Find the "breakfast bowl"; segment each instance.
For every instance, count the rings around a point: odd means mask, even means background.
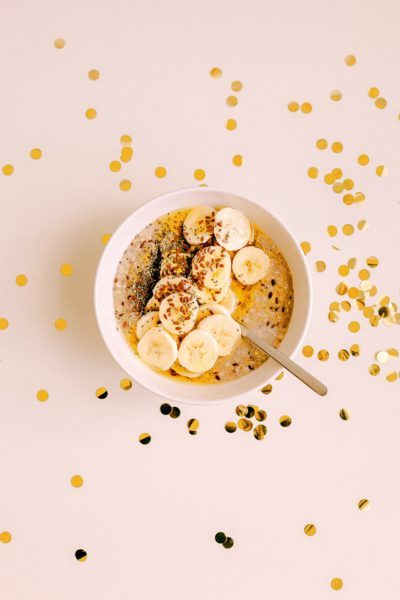
[[[309,270],[300,246],[293,235],[280,220],[260,204],[231,192],[209,187],[198,187],[172,191],[147,202],[132,213],[119,227],[107,243],[98,266],[95,282],[94,300],[96,317],[103,340],[116,361],[133,380],[159,396],[177,402],[192,404],[211,404],[241,396],[260,389],[281,371],[281,367],[271,359],[265,359],[255,368],[249,367],[245,374],[233,379],[216,376],[218,380],[210,384],[207,379],[200,383],[183,377],[167,377],[144,362],[133,348],[119,326],[115,302],[114,288],[122,258],[134,239],[153,222],[165,215],[189,209],[193,211],[205,206],[214,208],[229,207],[236,213],[243,213],[255,227],[266,233],[277,246],[290,274],[290,315],[287,328],[279,344],[279,349],[289,357],[294,357],[303,340],[309,323],[312,304],[312,291]],[[264,319],[269,324],[267,310]],[[237,369],[242,367],[236,361]],[[270,309],[277,311],[277,306]],[[249,245],[247,250],[254,247]]]

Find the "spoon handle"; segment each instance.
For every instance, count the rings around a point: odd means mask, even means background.
[[[242,331],[242,335],[250,340],[252,343],[258,347],[274,360],[290,372],[319,395],[323,396],[327,394],[328,390],[326,386],[312,375],[296,363],[280,351],[264,341],[252,332],[249,332],[244,326],[239,323]]]

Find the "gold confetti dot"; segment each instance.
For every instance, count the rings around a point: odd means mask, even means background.
[[[300,244],[304,254],[307,255],[311,250],[311,245],[309,242],[305,241],[304,241]]]
[[[28,278],[23,274],[19,274],[18,276],[17,274],[15,281],[17,286],[23,287],[26,286],[28,282]]]
[[[389,355],[387,351],[383,350],[376,353],[375,357],[378,362],[382,364],[388,361],[389,357]]]
[[[340,265],[338,269],[338,273],[342,276],[347,276],[350,272],[350,270],[348,266],[346,265]]]
[[[271,393],[273,388],[271,384],[268,384],[262,388],[261,391],[262,393],[267,395]]]
[[[344,295],[347,291],[347,287],[345,283],[344,282],[340,282],[336,287],[336,291],[338,295]]]
[[[6,544],[12,541],[12,536],[10,532],[6,531],[2,531],[1,533],[0,531],[0,542]]]
[[[345,224],[342,228],[342,231],[344,235],[348,236],[353,234],[354,233],[354,229],[353,225],[349,224]]]
[[[311,103],[307,102],[303,102],[305,103],[302,103],[300,108],[301,110],[304,114],[308,114],[312,112],[312,107]]]
[[[331,148],[334,153],[341,153],[343,150],[343,145],[341,142],[337,141],[332,143]]]
[[[365,154],[360,154],[357,159],[358,163],[362,166],[364,166],[368,165],[369,161],[370,161],[369,156]]]
[[[370,508],[370,504],[369,500],[364,498],[365,499],[361,499],[358,503],[358,506],[359,510],[365,512],[369,510]]]
[[[258,425],[254,428],[253,433],[254,437],[258,440],[262,440],[264,439],[266,434],[267,434],[267,427],[263,424],[259,424],[261,425]]]
[[[346,191],[353,189],[354,185],[354,181],[350,179],[347,178],[343,180],[343,186]]]
[[[360,326],[359,322],[355,321],[351,321],[348,325],[349,332],[356,333],[360,330]]]
[[[93,81],[98,80],[100,76],[100,72],[96,69],[91,69],[90,71],[89,69],[88,75],[89,79]]]
[[[123,134],[120,138],[120,143],[123,145],[128,145],[132,144],[132,138],[131,136],[127,134]]]
[[[328,314],[328,318],[330,322],[337,322],[339,319],[339,315],[338,313],[334,311],[330,311]]]
[[[86,118],[90,120],[96,118],[97,114],[97,113],[96,109],[92,108],[88,108],[85,113]]]
[[[395,382],[397,380],[398,376],[397,372],[392,372],[386,375],[386,380],[389,382]]]
[[[369,90],[368,95],[371,98],[377,98],[379,95],[379,89],[375,87],[371,87]]]
[[[2,167],[2,171],[5,176],[9,176],[13,174],[14,173],[14,169],[13,165],[9,164],[7,164]]]
[[[287,415],[284,415],[279,418],[279,422],[281,426],[285,428],[290,426],[292,422],[292,421],[291,417]]]
[[[359,272],[359,278],[363,281],[365,281],[369,279],[370,277],[370,272],[366,269],[361,269]]]
[[[126,391],[132,388],[132,382],[131,380],[127,378],[123,378],[120,382],[120,386],[122,390]]]
[[[127,179],[123,179],[125,180],[121,180],[119,186],[122,191],[128,191],[131,189],[132,185],[131,181]]]
[[[343,174],[343,170],[337,167],[333,169],[332,169],[331,173],[332,177],[336,180],[341,178]]]
[[[104,233],[106,234],[103,234],[101,240],[103,245],[106,245],[111,237],[112,234],[108,233]]]
[[[343,585],[343,581],[339,578],[333,578],[331,581],[331,585],[332,589],[337,590],[338,590],[342,589]]]
[[[133,150],[132,148],[128,146],[124,146],[121,150],[120,157],[121,161],[126,163],[130,161],[133,155]]]
[[[83,549],[77,549],[75,553],[75,558],[80,562],[85,562],[87,558],[87,554],[85,550]]]
[[[350,54],[346,56],[344,60],[346,65],[351,67],[355,65],[357,60],[355,56]]]
[[[232,162],[235,166],[239,167],[242,166],[243,162],[243,158],[242,155],[238,154],[232,157]]]
[[[109,168],[112,172],[116,172],[120,171],[121,167],[122,166],[120,162],[116,160],[109,162]]]
[[[330,356],[328,351],[324,349],[323,349],[319,351],[317,355],[319,360],[322,361],[326,361],[329,359],[329,355]]]
[[[347,301],[342,301],[341,303],[341,307],[345,312],[349,312],[351,309],[351,304]]]
[[[241,417],[238,421],[238,426],[241,430],[245,431],[249,431],[252,429],[253,425],[251,421],[249,419]]]
[[[0,330],[4,330],[8,328],[9,324],[9,322],[6,318],[2,317],[0,317]]]
[[[225,423],[225,429],[228,433],[232,433],[236,431],[237,427],[236,423],[232,421],[230,422]]]
[[[387,176],[388,172],[388,168],[386,166],[382,165],[378,165],[375,171],[377,176],[382,177],[383,177]]]
[[[65,47],[66,43],[64,39],[62,38],[58,38],[54,41],[54,45],[56,49],[62,49]]]
[[[363,219],[358,222],[357,226],[360,231],[364,231],[369,229],[369,225],[367,221]]]
[[[377,376],[380,372],[380,368],[379,365],[375,364],[371,364],[368,369],[370,374],[373,376]]]
[[[350,348],[350,352],[352,356],[357,357],[360,355],[360,348],[358,344],[353,344]]]
[[[314,167],[310,167],[307,172],[309,177],[313,179],[317,178],[319,173],[318,168]]]
[[[95,393],[97,398],[102,399],[103,399],[107,398],[108,394],[108,392],[106,388],[104,387],[98,387]]]
[[[46,401],[49,397],[49,393],[45,389],[41,389],[37,391],[36,396],[36,397],[38,401],[42,402]]]
[[[327,148],[328,146],[328,142],[327,140],[323,138],[319,138],[316,142],[316,147],[321,150],[323,150]]]
[[[63,318],[57,318],[54,324],[56,329],[60,331],[62,331],[66,329],[67,327],[67,321]]]
[[[210,74],[211,77],[215,79],[220,78],[222,75],[222,71],[220,68],[216,67],[215,67],[211,69],[209,74]]]
[[[295,101],[290,101],[288,105],[288,110],[291,112],[297,112],[299,109],[299,103]]]
[[[241,81],[236,80],[231,83],[231,87],[232,91],[237,92],[241,91],[243,87],[243,85]]]
[[[335,237],[337,234],[338,230],[336,226],[334,225],[329,225],[327,228],[328,235],[331,237]]]
[[[342,98],[342,92],[339,90],[332,90],[330,94],[330,98],[334,101],[340,101]]]
[[[344,204],[349,205],[353,204],[355,200],[354,196],[351,194],[344,194],[343,198],[342,199]]]
[[[196,169],[193,174],[195,179],[199,181],[200,181],[204,180],[206,176],[206,172],[202,169]]]
[[[371,268],[375,268],[377,267],[379,263],[379,259],[378,258],[374,256],[371,256],[366,259],[366,264]]]
[[[350,414],[348,410],[343,408],[342,408],[339,413],[340,418],[343,420],[349,420],[350,418]]]
[[[67,277],[71,276],[73,272],[73,268],[72,264],[66,263],[65,263],[60,266],[60,272],[63,276]]]
[[[335,179],[334,175],[331,173],[327,173],[324,177],[324,183],[328,184],[326,185],[331,185],[334,183]]]
[[[375,105],[378,109],[382,109],[386,108],[387,104],[387,100],[384,98],[380,97],[375,100]]]
[[[399,351],[395,348],[391,348],[393,347],[389,348],[388,347],[387,351],[389,355],[390,356],[394,357],[398,357],[399,355]]]
[[[73,475],[70,480],[71,485],[76,488],[82,487],[82,486],[84,482],[83,478],[79,475]]]
[[[365,195],[361,192],[356,192],[354,197],[354,201],[357,203],[363,202],[365,199]]]
[[[42,156],[42,151],[38,148],[33,148],[30,152],[30,157],[34,160],[39,160]]]
[[[157,166],[154,172],[156,177],[159,178],[164,178],[167,174],[167,170],[166,168],[162,166]]]
[[[187,427],[189,431],[190,434],[195,435],[198,433],[199,426],[199,422],[198,419],[192,418],[187,421]]]
[[[143,433],[139,435],[138,439],[141,444],[146,445],[150,443],[151,441],[151,435],[148,433]]]
[[[321,272],[325,271],[326,267],[326,263],[323,261],[320,260],[315,262],[315,265],[317,272]]]
[[[339,349],[338,356],[339,360],[343,361],[347,361],[349,359],[350,355],[350,353],[345,349],[341,349],[340,351]]]
[[[237,123],[235,119],[228,119],[225,125],[227,130],[232,131],[236,129],[237,127]]]
[[[332,188],[335,194],[336,193],[342,193],[343,189],[343,184],[340,182],[335,182]]]
[[[226,98],[226,104],[230,107],[235,107],[238,103],[238,98],[235,96],[231,95]]]
[[[313,536],[315,535],[317,530],[316,529],[315,525],[310,523],[310,524],[305,525],[304,529],[304,533],[308,536]]]

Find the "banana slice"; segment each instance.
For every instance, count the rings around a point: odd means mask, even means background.
[[[202,373],[212,368],[218,357],[218,345],[216,340],[210,333],[197,329],[192,331],[183,339],[178,352],[178,359],[180,364],[186,369],[194,373]]]
[[[186,369],[177,361],[172,367],[173,370],[180,375],[191,379],[196,378],[203,374],[203,372],[197,372],[197,373],[190,371]]]
[[[205,304],[201,305],[198,310],[197,321],[198,322],[207,317],[211,315],[216,314],[224,315],[229,317],[230,315],[229,311],[223,305],[216,302],[212,302]]]
[[[241,338],[241,332],[240,327],[230,316],[218,315],[213,315],[201,320],[198,326],[198,330],[207,331],[216,339],[218,346],[218,352],[219,356],[227,356],[235,349]]]
[[[160,305],[160,301],[155,299],[153,295],[148,301],[145,307],[145,311],[156,311],[158,312]]]
[[[203,286],[196,286],[196,298],[199,304],[205,304],[211,302],[221,302],[226,296],[230,288],[230,281],[229,279],[222,289],[218,290],[212,290]]]
[[[195,256],[192,262],[192,275],[199,283],[210,289],[222,289],[229,279],[231,271],[231,260],[230,256],[226,250],[220,246],[209,246],[200,250]]]
[[[269,270],[270,266],[270,260],[266,253],[260,249],[254,246],[249,246],[238,251],[233,259],[232,268],[235,276],[238,281],[244,285],[253,285],[265,277]]]
[[[155,299],[161,302],[165,298],[169,295],[178,292],[185,292],[195,296],[195,289],[192,283],[186,278],[182,276],[168,276],[160,279],[153,289],[153,295]]]
[[[138,352],[141,359],[154,369],[161,370],[168,370],[173,364],[176,361],[178,354],[177,344],[170,334],[161,327],[152,327],[147,331],[139,341],[137,347]]]
[[[227,294],[220,304],[227,309],[230,314],[234,312],[237,306],[238,301],[236,296],[234,292],[229,287]]]
[[[252,234],[252,229],[249,221],[243,213],[235,209],[227,207],[220,210],[217,214],[215,221],[214,234],[218,244],[226,249],[226,250],[233,251],[239,250],[248,244]]]
[[[195,325],[198,312],[198,305],[196,300],[191,294],[184,292],[176,292],[171,294],[162,300],[159,313],[161,322],[167,331],[173,334],[182,335],[189,332]]]
[[[216,212],[212,207],[199,205],[194,207],[189,213],[185,219],[183,225],[183,234],[188,243],[192,245],[197,245],[205,243],[212,237],[214,229],[214,220]]]
[[[151,311],[146,313],[137,321],[136,328],[136,334],[138,339],[141,339],[146,332],[151,328],[154,327],[160,323],[159,314],[158,310],[156,311]]]

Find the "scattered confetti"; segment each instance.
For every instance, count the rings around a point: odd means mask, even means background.
[[[303,356],[307,357],[308,358],[312,357],[314,353],[314,350],[312,346],[307,345],[305,346],[304,346],[302,350]]]
[[[199,181],[200,181],[204,180],[206,176],[206,172],[202,169],[196,169],[193,174],[195,179]]]
[[[342,408],[339,413],[340,418],[343,420],[349,420],[350,418],[350,414],[348,410],[343,408]]]
[[[138,439],[141,444],[146,445],[150,443],[151,441],[151,435],[148,433],[143,433],[141,434],[140,434]]]
[[[9,164],[5,164],[2,168],[2,171],[5,176],[9,176],[13,174],[14,173],[14,169],[13,165]]]
[[[318,168],[314,167],[310,167],[307,172],[309,177],[313,179],[317,178],[319,173]]]
[[[92,69],[88,72],[88,76],[90,80],[94,81],[99,79],[100,75],[99,71],[96,69]]]
[[[222,75],[222,71],[219,67],[215,67],[210,70],[210,76],[215,79],[220,78]]]
[[[9,324],[9,322],[6,318],[2,317],[0,317],[0,330],[4,330],[8,328]]]
[[[229,433],[233,433],[236,431],[237,427],[236,423],[232,421],[228,421],[230,422],[225,423],[225,430]]]
[[[62,331],[66,329],[67,327],[67,321],[63,318],[57,318],[54,324],[56,329],[60,331]]]
[[[83,549],[77,549],[75,553],[75,557],[79,562],[83,562],[86,561],[87,557],[87,552]]]
[[[108,394],[108,393],[107,389],[103,387],[99,387],[96,391],[96,394],[97,398],[102,399],[103,399],[107,398]]]
[[[83,486],[84,481],[81,475],[73,475],[70,480],[71,485],[76,488],[79,488]]]
[[[42,151],[38,148],[33,148],[30,152],[30,157],[34,160],[39,160],[42,156]]]
[[[1,543],[6,544],[10,543],[12,539],[12,536],[10,532],[6,531],[2,531],[1,533],[0,531],[0,541]]]
[[[377,176],[382,177],[383,177],[387,176],[388,172],[388,170],[386,166],[382,165],[378,165],[375,171]]]
[[[195,435],[198,433],[199,425],[199,421],[196,419],[192,418],[188,420],[187,425],[188,430],[191,435]]]
[[[70,277],[73,273],[73,268],[72,264],[68,263],[65,263],[60,266],[60,272],[63,276],[68,277]]]
[[[330,98],[334,101],[340,101],[342,98],[342,92],[339,90],[333,90],[330,94]]]
[[[64,39],[62,38],[58,38],[54,41],[54,45],[56,49],[62,49],[65,47],[66,43]]]
[[[320,261],[316,261],[315,265],[317,272],[321,272],[325,271],[326,267],[326,263],[324,261],[318,260]]]
[[[341,142],[337,141],[336,141],[332,143],[331,148],[334,153],[341,153],[343,150],[343,145]]]
[[[159,167],[156,167],[154,172],[156,177],[159,178],[164,178],[167,174],[167,170],[166,168],[162,166],[157,166]]]
[[[299,109],[299,103],[295,101],[290,101],[288,105],[288,110],[291,112],[297,112]]]
[[[315,535],[317,530],[316,531],[316,526],[313,524],[311,523],[304,526],[304,532],[307,536],[311,537]]]
[[[237,92],[241,91],[243,87],[243,85],[241,81],[236,80],[231,83],[231,87],[232,91]]]
[[[359,165],[364,166],[368,165],[370,161],[369,157],[365,154],[362,154],[358,156],[357,161]]]
[[[131,188],[132,184],[130,180],[126,179],[122,180],[121,179],[119,186],[122,191],[129,191]]]
[[[120,382],[120,388],[125,391],[130,390],[132,387],[132,382],[131,380],[127,378],[123,378]]]
[[[24,274],[20,274],[16,276],[15,282],[17,286],[22,287],[26,286],[28,282],[28,278]]]
[[[301,110],[304,114],[308,114],[312,112],[312,107],[311,103],[307,102],[303,102],[305,103],[302,103],[300,108]]]
[[[365,499],[361,499],[358,503],[358,506],[359,510],[365,512],[369,510],[370,508],[370,504],[369,500],[364,498]]]
[[[243,159],[242,155],[238,154],[232,157],[232,163],[237,167],[241,167],[243,163]]]
[[[304,241],[300,244],[304,254],[307,255],[311,250],[311,245],[309,242],[305,241]]]
[[[333,578],[331,581],[331,585],[332,589],[337,590],[338,590],[342,589],[343,585],[343,581],[339,578]]]
[[[235,119],[228,119],[226,122],[225,126],[227,130],[232,131],[236,129],[237,127],[237,123]]]
[[[96,109],[92,108],[88,108],[85,113],[86,118],[90,120],[96,118],[97,114],[97,113]]]
[[[226,98],[226,104],[230,107],[235,107],[238,103],[238,98],[235,96],[231,95]]]
[[[357,60],[355,56],[350,54],[346,56],[344,60],[346,65],[351,67],[355,65]]]
[[[41,389],[37,391],[36,396],[37,400],[41,402],[47,401],[49,397],[49,395],[48,391],[44,389]]]
[[[291,417],[286,415],[284,415],[280,417],[279,422],[282,427],[285,428],[289,427],[291,425],[292,421]]]

